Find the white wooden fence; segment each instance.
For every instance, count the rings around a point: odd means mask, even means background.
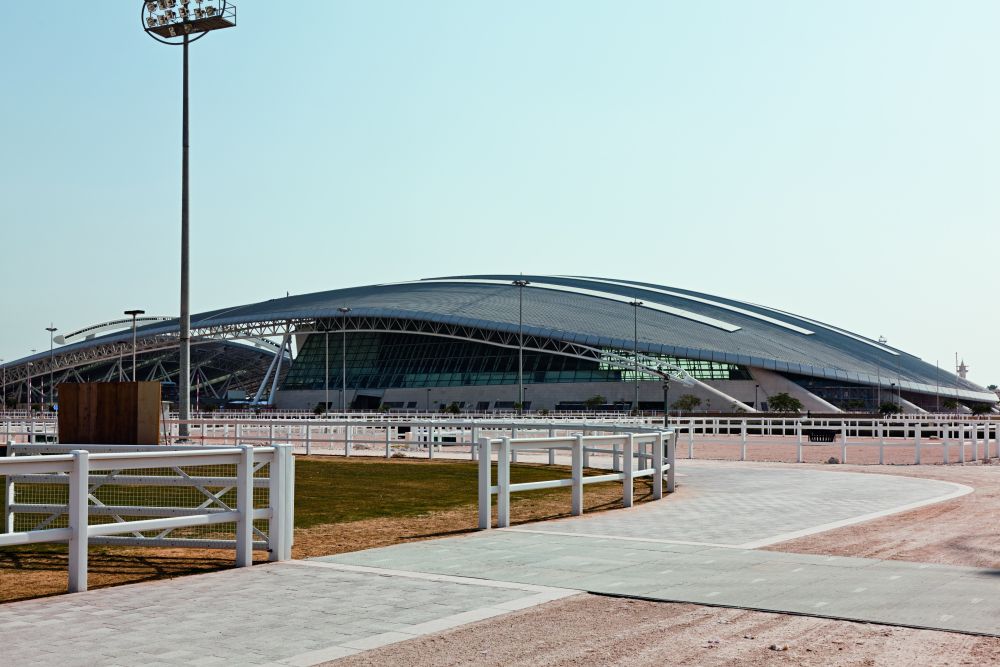
[[[69,544],[69,591],[87,590],[87,556],[89,543],[121,544],[160,547],[234,548],[237,566],[251,566],[253,549],[267,549],[271,561],[291,558],[294,485],[294,461],[289,444],[269,447],[191,448],[133,448],[122,446],[62,446],[68,453],[0,457],[0,476],[4,477],[4,531],[0,536],[0,547],[62,541]],[[170,535],[173,530],[234,524],[235,536],[231,539],[206,539]],[[178,487],[200,501],[176,504]],[[266,489],[266,502],[255,508],[255,489]],[[15,531],[20,517],[29,517],[30,528]],[[106,500],[125,497],[130,504],[111,504]],[[267,521],[266,530],[253,524]],[[59,494],[68,487],[68,498]],[[64,527],[49,527],[57,523],[66,523]]]
[[[510,493],[571,486],[571,514],[580,515],[584,512],[583,487],[588,484],[615,481],[623,482],[623,507],[631,507],[633,503],[633,482],[636,478],[652,476],[652,498],[661,500],[665,473],[668,494],[674,491],[675,453],[676,433],[659,431],[640,433],[632,432],[619,435],[584,436],[581,432],[568,437],[480,439],[478,443],[478,505],[479,529],[491,528],[492,496],[497,495],[497,528],[510,526]],[[562,449],[571,452],[571,478],[511,484],[510,467],[518,452],[548,452],[551,461],[553,452]],[[589,453],[608,453],[614,457],[616,472],[589,476],[584,476],[585,456]],[[496,485],[492,479],[492,467],[494,447],[496,452],[497,472]]]

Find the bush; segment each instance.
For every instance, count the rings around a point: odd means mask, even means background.
[[[897,403],[893,402],[884,402],[880,404],[878,409],[879,413],[883,415],[897,414],[902,413],[902,409]]]
[[[801,401],[791,396],[786,392],[782,392],[771,396],[768,400],[769,407],[772,411],[779,412],[801,412],[803,408]]]
[[[671,408],[687,412],[691,412],[698,406],[701,404],[701,399],[692,394],[684,394],[677,399],[671,406]]]

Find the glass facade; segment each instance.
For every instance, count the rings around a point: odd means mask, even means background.
[[[348,333],[346,337],[346,384],[349,389],[412,388],[487,385],[512,385],[518,382],[518,350],[469,341],[409,333]],[[329,387],[334,390],[341,386],[343,333],[331,331],[328,337],[322,333],[309,335],[288,372],[283,385],[284,390],[320,390],[325,388],[326,369],[329,368]],[[536,352],[524,351],[524,383],[617,382],[634,380],[634,371],[617,368],[609,363]],[[689,360],[679,360],[662,357],[665,362],[679,364],[698,379],[750,379],[748,371],[735,365]],[[641,379],[656,380],[656,376],[641,373]]]

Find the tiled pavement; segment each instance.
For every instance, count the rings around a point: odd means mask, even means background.
[[[411,574],[390,576],[327,564],[295,561],[147,583],[0,605],[0,664],[72,667],[90,665],[197,665],[201,666],[258,665],[305,666],[571,595],[576,591]]]
[[[788,539],[805,532],[814,532],[941,500],[970,492],[969,487],[942,481],[876,474],[849,474],[808,469],[768,468],[744,464],[684,462],[677,476],[680,493],[666,502],[638,506],[634,511],[602,513],[580,519],[576,518],[526,525],[520,529],[699,543],[753,548]]]
[[[711,546],[548,533],[532,533],[503,530],[447,540],[417,543],[323,558],[329,562],[436,573],[461,573],[486,579],[562,587],[597,593],[767,610],[1000,636],[1000,570],[957,567],[855,558],[830,557]]]
[[[664,502],[644,504],[632,509],[313,560],[270,565],[0,605],[0,665],[308,665],[585,591],[781,611],[1000,635],[1000,571],[767,552],[746,548],[835,522],[851,522],[861,516],[939,500],[968,489],[940,482],[863,474],[721,465],[685,466],[678,480],[682,491]]]

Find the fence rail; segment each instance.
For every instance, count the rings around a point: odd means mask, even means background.
[[[291,556],[293,515],[294,461],[289,444],[279,444],[269,447],[187,448],[139,448],[126,446],[8,445],[6,457],[0,458],[0,474],[4,481],[3,524],[0,547],[63,541],[69,545],[69,591],[87,590],[87,551],[90,544],[167,547],[234,548],[237,566],[251,566],[253,549],[268,550],[270,560],[288,560]],[[234,535],[230,538],[195,530],[232,524]]]
[[[659,431],[638,433],[633,432],[612,436],[584,436],[581,432],[565,437],[478,439],[478,513],[480,529],[490,529],[492,521],[492,496],[497,495],[497,528],[510,526],[510,493],[571,486],[571,513],[576,516],[583,514],[583,487],[588,484],[621,480],[623,488],[623,507],[633,506],[633,483],[636,478],[652,477],[653,499],[662,499],[665,472],[668,493],[674,492],[675,451],[676,433]],[[571,478],[511,484],[510,465],[516,460],[516,452],[549,452],[550,461],[555,450],[569,450],[571,457]],[[615,472],[589,476],[584,475],[586,453],[603,453],[612,454]],[[496,451],[497,477],[495,486],[492,479],[493,451]]]

